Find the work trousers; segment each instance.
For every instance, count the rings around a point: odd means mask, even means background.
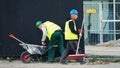
[[[48,50],[48,62],[52,62],[54,58],[55,50],[54,46],[57,42],[58,46],[61,56],[64,50],[64,41],[62,32],[58,30],[59,31],[55,31],[51,38],[50,43],[49,41],[49,46],[47,46],[51,49]]]
[[[61,57],[60,62],[62,62],[66,61],[66,59],[71,49],[74,53],[75,55],[76,51],[78,41],[76,40],[67,40],[66,43],[67,44],[65,49]],[[79,55],[80,53],[80,48],[78,51]]]

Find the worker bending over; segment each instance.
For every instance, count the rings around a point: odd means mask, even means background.
[[[56,24],[52,22],[48,21],[42,23],[42,21],[37,21],[36,23],[36,27],[40,29],[40,31],[41,29],[43,33],[41,43],[42,41],[42,45],[43,45],[47,44],[45,43],[46,37],[47,36],[49,40],[49,44],[48,48],[49,46],[48,55],[48,63],[51,63],[52,62],[54,58],[55,50],[54,46],[56,43],[57,41],[59,49],[61,56],[64,50],[64,45],[63,47],[64,43],[63,39],[64,41],[61,27]]]

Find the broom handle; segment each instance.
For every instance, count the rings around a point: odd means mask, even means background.
[[[79,45],[80,43],[81,37],[79,36],[78,42],[77,46],[76,55],[78,54]],[[84,17],[83,19],[81,27],[81,31],[83,28],[84,24]],[[83,32],[81,32],[81,33],[82,33]]]

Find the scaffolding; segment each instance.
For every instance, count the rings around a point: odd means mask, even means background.
[[[88,45],[94,45],[100,43],[107,42],[113,40],[118,40],[120,37],[120,9],[117,7],[120,7],[120,2],[115,2],[117,1],[113,0],[113,2],[103,1],[84,1],[84,11],[85,19],[84,23],[85,23],[84,27],[85,33],[84,32],[85,44]]]

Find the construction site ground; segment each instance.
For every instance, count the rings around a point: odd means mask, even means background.
[[[10,62],[6,60],[0,60],[0,68],[119,68],[120,67],[120,63],[114,63],[110,62],[112,63],[102,64],[86,64],[88,63],[81,65],[80,63],[76,62],[71,62],[66,65],[60,64],[59,63],[59,62],[49,64],[45,62],[44,63],[42,62],[34,62],[26,64],[27,63],[23,63],[19,60],[15,60],[11,62]],[[115,56],[120,57],[120,47],[110,47],[96,46],[85,46],[85,51],[87,56],[93,55],[94,57],[94,55],[101,56]]]

